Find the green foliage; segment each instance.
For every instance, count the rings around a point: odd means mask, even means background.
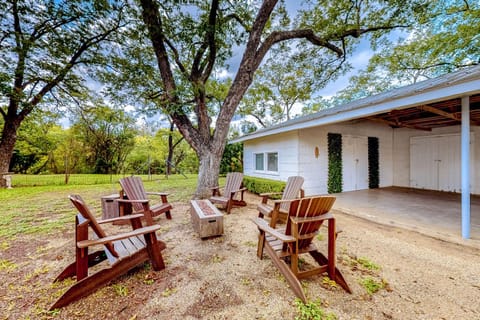
[[[379,139],[376,137],[368,137],[368,166],[369,184],[369,188],[379,188]]]
[[[311,302],[303,303],[300,299],[296,298],[295,303],[297,310],[297,315],[294,320],[336,320],[337,316],[335,314],[326,312],[321,308],[322,304],[320,300],[318,300]]]
[[[134,127],[134,118],[119,108],[113,108],[103,104],[101,100],[95,100],[85,106],[79,111],[73,129],[77,133],[79,140],[83,143],[86,156],[86,161],[93,170],[93,173],[119,173],[124,166],[125,161],[128,154],[134,146],[134,138],[136,131]]]
[[[342,192],[342,138],[341,134],[328,133],[328,187],[328,193],[337,193]]]
[[[361,257],[357,259],[356,260],[360,266],[361,265],[364,268],[371,271],[378,270],[380,270],[380,266],[371,261],[367,258],[363,257]]]
[[[124,297],[128,295],[128,287],[125,286],[121,284],[113,284],[112,287],[117,295],[121,297]]]
[[[92,1],[51,1],[45,0],[33,1],[17,0],[8,2],[0,1],[0,57],[0,104],[2,119],[2,138],[0,142],[0,171],[5,171],[12,157],[13,147],[17,143],[18,130],[29,117],[35,118],[52,111],[62,116],[65,112],[65,106],[74,107],[83,102],[82,93],[88,92],[86,81],[92,70],[97,66],[103,65],[103,54],[111,51],[103,47],[103,43],[112,40],[111,36],[122,24],[124,4],[114,0],[104,5],[92,5]],[[50,151],[51,146],[41,145],[41,152]],[[27,155],[21,147],[17,147],[21,155]],[[36,136],[29,136],[29,140],[35,140]],[[50,140],[45,140],[46,144],[51,144]],[[33,145],[42,143],[37,140]],[[26,171],[24,167],[18,170]],[[49,155],[44,153],[45,158]]]
[[[374,277],[367,276],[359,280],[359,282],[365,289],[369,295],[371,295],[377,292],[381,289],[385,288],[386,284],[383,280],[379,281],[373,278]]]
[[[244,176],[243,180],[243,184],[246,189],[255,194],[274,192],[282,192],[285,187],[286,183],[282,181],[268,179],[248,176]]]
[[[9,273],[8,272],[17,268],[17,265],[13,262],[10,261],[6,259],[0,259],[0,272],[5,273],[5,272]]]
[[[349,86],[337,94],[335,100],[339,103],[350,101],[398,87],[414,83],[444,74],[465,66],[479,63],[480,47],[480,2],[469,0],[440,0],[436,1],[427,1],[412,12],[413,23],[403,33],[389,41],[380,42],[375,54],[370,60],[367,68],[351,78]]]
[[[224,152],[221,160],[220,169],[220,174],[225,174],[229,172],[243,172],[243,143],[235,143],[233,144],[226,144]]]

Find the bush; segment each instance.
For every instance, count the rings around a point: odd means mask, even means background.
[[[243,184],[247,189],[249,191],[256,194],[272,192],[282,192],[285,187],[286,182],[281,181],[262,178],[246,176],[244,176],[243,180]]]

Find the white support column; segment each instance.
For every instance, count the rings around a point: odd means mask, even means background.
[[[469,97],[467,96],[461,99],[462,112],[461,115],[461,174],[462,196],[461,206],[462,210],[462,236],[465,240],[470,238],[470,106]]]

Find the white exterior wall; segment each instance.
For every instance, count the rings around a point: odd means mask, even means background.
[[[368,121],[359,121],[311,128],[270,136],[244,142],[244,175],[254,176],[277,180],[286,181],[289,176],[298,175],[305,177],[304,187],[306,195],[327,194],[328,166],[328,156],[327,133],[338,133],[344,135],[379,138],[379,187],[391,186],[410,187],[410,137],[452,134],[461,132],[459,126],[434,129],[430,132],[404,128],[392,129],[388,126]],[[473,138],[472,157],[474,163],[471,173],[471,193],[480,194],[480,127],[472,126],[471,130]],[[254,154],[260,152],[278,152],[278,166],[279,170],[277,174],[254,171]],[[318,158],[315,157],[315,150],[317,146],[319,151]]]
[[[448,127],[445,127],[433,129],[432,131],[423,131],[404,128],[394,129],[393,138],[394,153],[393,162],[393,185],[403,187],[410,187],[410,143],[411,137],[459,134],[460,132],[460,126],[452,126]],[[472,126],[471,129],[473,139],[472,140],[472,150],[471,151],[473,154],[471,158],[474,163],[471,172],[471,192],[475,194],[480,194],[480,175],[478,165],[480,162],[480,128]]]
[[[306,195],[327,194],[328,166],[328,148],[327,133],[338,133],[344,135],[370,137],[375,137],[379,138],[379,167],[380,187],[391,186],[393,183],[393,177],[392,172],[393,168],[392,153],[392,129],[387,126],[368,121],[345,123],[306,129],[299,131],[299,174],[305,178],[304,187]],[[319,148],[319,154],[318,158],[315,157],[315,147]]]
[[[298,175],[299,157],[298,145],[299,141],[298,134],[295,130],[294,132],[290,132],[266,137],[244,142],[244,174],[248,176],[253,176],[276,180],[286,181],[289,176]],[[255,153],[266,153],[269,152],[278,152],[278,173],[260,172],[255,170]]]

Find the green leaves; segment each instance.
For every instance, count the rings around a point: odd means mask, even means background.
[[[327,185],[328,193],[337,193],[342,192],[342,186],[343,182],[342,175],[342,138],[341,134],[333,133],[328,133],[327,137],[328,139],[328,180]]]

